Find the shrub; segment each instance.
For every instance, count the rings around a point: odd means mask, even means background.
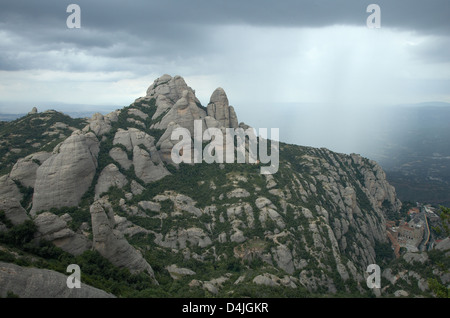
[[[37,228],[35,224],[30,220],[28,220],[23,223],[12,227],[6,232],[0,234],[0,242],[6,244],[13,246],[20,247],[29,242],[34,238],[34,234]]]

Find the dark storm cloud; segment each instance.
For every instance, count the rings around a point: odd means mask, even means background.
[[[87,52],[92,55],[125,60],[114,66],[117,70],[129,68],[141,61],[179,58],[188,59],[200,55],[206,55],[214,50],[212,43],[220,40],[215,37],[214,31],[216,27],[227,25],[244,25],[272,27],[322,27],[336,24],[359,25],[364,26],[368,15],[366,8],[369,3],[376,3],[381,6],[382,26],[415,31],[426,34],[446,35],[450,34],[448,14],[450,5],[448,0],[419,1],[415,0],[353,0],[339,1],[335,0],[285,1],[263,0],[230,0],[224,1],[202,0],[178,1],[172,0],[148,1],[141,0],[127,1],[110,0],[106,1],[79,0],[63,1],[40,0],[36,1],[2,0],[0,7],[0,30],[13,37],[8,41],[0,42],[0,68],[4,70],[24,69],[40,67],[51,68],[55,63],[68,71],[72,67],[69,60],[65,66],[63,60],[50,61],[40,57],[40,52],[75,49]],[[78,30],[69,30],[66,26],[67,13],[66,8],[71,2],[81,6],[82,28]],[[446,59],[439,50],[432,50],[419,52]],[[80,65],[76,65],[77,70],[83,70]],[[92,70],[92,64],[86,70]]]
[[[66,19],[65,9],[69,3],[78,3],[83,11],[83,16],[88,26],[97,27],[106,30],[126,30],[148,35],[156,31],[162,35],[174,31],[163,28],[172,25],[185,26],[197,24],[204,25],[227,24],[245,24],[273,26],[306,26],[317,27],[335,24],[360,24],[365,22],[365,10],[369,3],[379,4],[382,10],[383,19],[386,26],[414,29],[426,32],[449,32],[448,12],[450,5],[448,0],[312,0],[305,1],[295,0],[276,1],[272,0],[174,0],[146,1],[142,0],[126,1],[111,0],[99,1],[84,0],[72,1],[43,1],[3,0],[1,6],[0,18],[11,23],[17,18],[22,22],[35,23],[51,25],[55,27]]]

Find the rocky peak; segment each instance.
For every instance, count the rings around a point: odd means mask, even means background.
[[[220,126],[224,127],[237,128],[238,126],[238,122],[236,114],[233,107],[229,106],[229,102],[226,94],[222,87],[220,87],[215,90],[211,96],[210,101],[207,107],[207,111],[208,115],[214,118],[218,121]]]
[[[226,94],[223,88],[222,87],[218,87],[212,94],[210,98],[210,104],[212,103],[221,105],[225,105],[228,106],[229,104],[229,102]]]
[[[194,94],[192,88],[188,87],[183,77],[176,75],[178,76],[173,77],[167,74],[165,74],[159,78],[154,81],[152,85],[147,89],[147,97],[152,97],[157,98],[160,96],[164,96],[166,100],[170,101],[172,104],[176,103],[179,99],[183,97],[183,93],[186,89]]]
[[[38,111],[36,107],[33,107],[31,111],[28,113],[29,115],[32,114],[36,114]]]

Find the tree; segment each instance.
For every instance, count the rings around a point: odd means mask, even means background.
[[[429,278],[428,280],[428,284],[430,288],[436,295],[436,297],[441,298],[449,298],[450,296],[449,292],[450,290],[443,285],[438,282],[437,279],[433,278]]]
[[[446,236],[449,236],[450,234],[450,230],[449,226],[450,222],[450,208],[442,206],[440,206],[440,216],[442,223],[442,227],[444,232]]]

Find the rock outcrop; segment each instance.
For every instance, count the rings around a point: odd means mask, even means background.
[[[14,264],[0,262],[0,297],[6,297],[10,292],[22,298],[114,298],[114,296],[104,291],[85,284],[81,281],[81,288],[68,288],[67,283],[68,276],[51,270],[26,267],[22,267]]]
[[[166,115],[162,118],[160,122],[152,126],[152,128],[159,129],[167,129],[168,125],[172,122],[179,124],[182,127],[187,128],[190,132],[193,137],[194,133],[194,120],[202,120],[206,115],[205,111],[197,106],[198,101],[195,96],[193,92],[189,90],[184,90],[181,96],[172,107],[168,110]]]
[[[96,171],[97,165],[97,158],[99,150],[99,142],[93,133],[88,133],[84,134],[79,131],[75,131],[74,133],[58,146],[54,149],[54,154],[49,158],[37,169],[34,195],[33,200],[32,214],[41,210],[46,210],[55,207],[76,206],[80,202],[81,198],[90,186]]]
[[[127,184],[128,182],[127,178],[120,172],[117,166],[113,164],[110,164],[104,168],[100,174],[97,183],[95,187],[95,197],[99,199],[100,195],[109,191],[110,187],[114,187],[121,188]]]
[[[29,115],[36,114],[38,111],[36,107],[31,108],[33,109],[27,114]]]
[[[23,186],[28,187],[34,187],[36,178],[36,172],[40,165],[52,155],[48,152],[39,152],[27,156],[27,157],[18,160],[12,169],[9,176],[13,180],[19,181]]]
[[[232,128],[239,128],[237,117],[233,107],[229,106],[229,102],[226,94],[222,87],[215,90],[211,96],[210,101],[207,107],[207,111],[208,115],[216,119],[219,123],[219,127]]]
[[[19,202],[22,200],[23,196],[16,184],[10,177],[9,175],[5,175],[1,177],[0,178],[0,200],[6,199],[10,200],[14,200]]]
[[[114,213],[110,205],[106,199],[101,199],[96,201],[91,205],[90,210],[92,222],[93,242],[93,248],[99,252],[104,257],[111,261],[115,266],[128,268],[131,273],[147,272],[151,277],[155,283],[157,283],[152,268],[142,256],[142,254],[129,244],[121,232],[115,229],[115,224]]]
[[[91,118],[89,121],[89,125],[85,128],[85,132],[90,130],[97,136],[101,136],[107,133],[111,130],[111,122],[117,120],[117,114],[113,112],[109,117],[103,116],[103,115],[99,113],[95,113]]]
[[[113,158],[121,164],[123,168],[127,169],[133,164],[136,176],[146,183],[156,181],[170,174],[164,165],[154,143],[154,138],[151,136],[135,128],[130,128],[126,130],[119,129],[116,133],[113,142],[114,145],[121,144],[129,151],[133,151],[133,157],[131,163],[126,152],[119,148],[113,148],[110,152]]]
[[[25,221],[30,219],[26,211],[20,204],[17,200],[11,199],[0,199],[0,211],[2,211],[5,213],[5,217],[14,225],[22,224]]]
[[[67,252],[74,255],[79,255],[88,250],[92,247],[92,242],[87,237],[72,230],[68,228],[67,222],[63,218],[49,212],[45,212],[40,214],[33,220],[37,227],[37,231],[35,234],[35,240],[44,240],[52,242],[58,247]]]

